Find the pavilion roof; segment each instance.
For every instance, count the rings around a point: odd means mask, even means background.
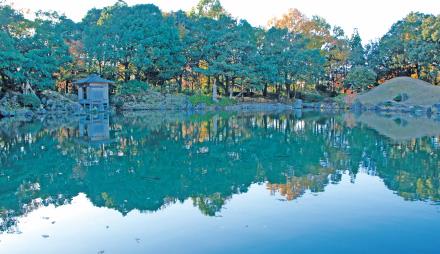
[[[99,83],[106,84],[114,84],[115,82],[101,78],[99,75],[95,74],[92,74],[87,77],[76,81],[73,83],[78,85],[81,84]]]

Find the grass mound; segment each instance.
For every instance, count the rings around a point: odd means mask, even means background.
[[[365,93],[358,96],[357,99],[360,103],[365,104],[376,105],[376,104],[394,100],[398,97],[404,95],[407,97],[403,102],[405,104],[411,106],[419,105],[422,106],[430,106],[437,103],[440,103],[440,87],[435,86],[421,80],[405,77],[399,77],[390,80],[379,86]]]

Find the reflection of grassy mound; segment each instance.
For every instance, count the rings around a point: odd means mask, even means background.
[[[407,115],[396,115],[388,117],[366,112],[357,118],[358,121],[377,131],[378,133],[387,137],[397,142],[401,142],[417,138],[428,136],[435,136],[440,135],[440,123],[428,118],[418,118],[410,117]]]
[[[420,80],[407,77],[398,77],[400,78],[395,78],[388,81],[376,88],[368,92],[358,96],[358,100],[363,104],[368,104],[375,105],[384,102],[391,101],[401,94],[404,94],[408,96],[407,100],[404,103],[411,106],[417,105],[426,106],[430,106],[437,103],[440,103],[440,88],[432,85],[426,82]]]

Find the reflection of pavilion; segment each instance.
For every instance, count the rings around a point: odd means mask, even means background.
[[[109,114],[89,114],[82,117],[79,122],[79,136],[81,139],[81,141],[85,141],[88,143],[97,144],[101,144],[106,143],[110,141],[109,118]]]

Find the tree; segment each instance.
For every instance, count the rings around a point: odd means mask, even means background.
[[[227,51],[228,45],[225,36],[229,35],[230,31],[235,25],[235,21],[227,16],[221,16],[218,21],[208,18],[203,18],[200,20],[203,27],[206,27],[200,33],[206,33],[206,37],[204,39],[205,43],[201,47],[202,58],[201,59],[203,62],[201,67],[194,69],[198,72],[208,77],[208,87],[212,78],[212,95],[213,101],[217,101],[218,85],[219,76],[223,74],[226,65]]]
[[[371,69],[367,67],[361,66],[356,66],[351,69],[348,74],[345,81],[346,87],[350,87],[354,90],[358,90],[362,91],[366,90],[369,86],[375,84],[377,76],[377,74]]]
[[[438,83],[439,58],[435,52],[440,49],[439,43],[434,40],[436,37],[434,16],[418,13],[410,13],[408,16],[394,24],[387,34],[382,37],[379,41],[370,45],[368,51],[368,63],[378,74],[380,79],[386,79],[398,76],[413,76],[424,80],[428,82]]]
[[[23,72],[21,72],[22,66],[25,62],[25,58],[18,48],[22,36],[26,35],[29,24],[20,13],[16,11],[7,5],[0,5],[0,41],[2,42],[0,45],[0,87],[14,88],[14,85],[23,80]]]
[[[83,22],[84,30],[85,51],[88,53],[91,65],[96,67],[100,73],[106,73],[115,79],[126,82],[133,78],[162,86],[166,81],[176,77],[180,72],[184,61],[181,52],[181,45],[178,31],[174,26],[171,19],[165,19],[158,7],[148,4],[129,7],[124,2],[118,2],[113,6],[98,10],[90,11]]]
[[[226,43],[227,56],[226,57],[226,64],[224,68],[225,76],[224,74],[226,84],[224,86],[232,97],[234,85],[236,86],[235,81],[240,81],[241,84],[240,89],[242,93],[245,89],[252,90],[261,90],[260,74],[257,70],[258,62],[256,35],[254,28],[245,20],[241,20],[235,25],[231,27],[231,30],[228,35],[224,39]]]
[[[350,53],[348,59],[349,64],[352,66],[364,66],[366,63],[365,55],[365,51],[363,45],[362,46],[362,41],[357,29],[356,28],[351,38],[349,43],[350,47]]]
[[[281,17],[272,19],[269,23],[269,25],[279,28],[283,28],[288,29],[289,32],[293,34],[300,34],[306,38],[309,39],[308,43],[309,48],[321,49],[327,45],[331,40],[331,27],[326,20],[321,17],[317,16],[313,16],[311,19],[297,9],[291,9]]]
[[[35,32],[33,36],[29,37],[22,41],[23,50],[23,54],[26,59],[25,63],[23,66],[24,78],[39,89],[55,88],[55,74],[59,73],[60,69],[72,60],[66,43],[58,27],[60,23],[60,16],[55,12],[53,13],[38,13],[37,17],[33,23],[33,28]]]
[[[222,6],[219,0],[200,0],[198,4],[194,7],[192,8],[190,12],[190,16],[195,17],[203,17],[215,19],[219,19],[222,16],[228,16],[226,12]]]
[[[324,89],[329,92],[336,93],[337,89],[342,84],[348,70],[348,60],[350,53],[350,48],[349,41],[344,32],[342,28],[338,27],[334,27],[332,35],[333,39],[327,48],[327,52],[326,56],[327,60],[326,70],[327,76],[327,85],[318,87]]]
[[[427,47],[427,50],[424,50],[425,54],[423,54],[425,65],[430,64],[431,67],[435,67],[427,70],[428,75],[430,80],[432,80],[434,84],[439,84],[440,82],[439,76],[440,72],[440,55],[434,52],[440,52],[440,15],[436,16],[429,16],[423,20],[422,27],[422,39],[426,42],[425,47]],[[426,52],[432,53],[427,55]],[[427,59],[428,63],[425,63]]]
[[[1,84],[10,88],[28,81],[39,89],[53,88],[55,84],[55,75],[60,69],[64,65],[71,60],[69,55],[68,48],[59,29],[58,30],[62,18],[56,13],[41,12],[37,13],[35,21],[30,21],[25,19],[22,14],[12,9],[10,6],[4,5],[0,6],[0,26],[2,30],[0,33],[2,44],[0,47],[0,58],[2,61],[0,68]]]
[[[21,53],[16,48],[14,44],[14,40],[4,31],[0,31],[0,41],[2,42],[0,45],[0,88],[8,86],[8,87],[16,81],[23,79],[21,74],[20,69],[23,64],[25,59]]]

